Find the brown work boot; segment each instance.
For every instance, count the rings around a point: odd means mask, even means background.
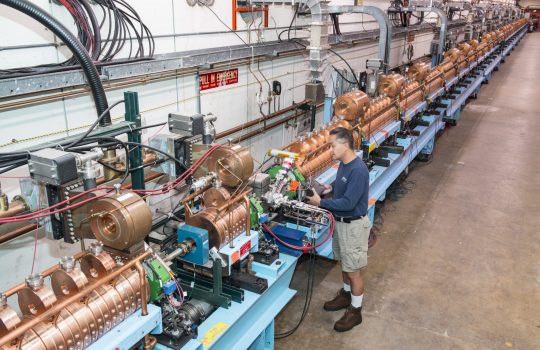
[[[337,311],[343,309],[347,307],[351,304],[351,292],[347,292],[342,288],[337,294],[335,298],[331,301],[325,302],[324,306],[323,306],[326,311]]]
[[[361,324],[362,320],[362,316],[361,313],[362,307],[356,308],[351,305],[347,309],[345,313],[342,318],[337,321],[334,326],[334,330],[338,332],[345,332],[351,330],[355,326]]]

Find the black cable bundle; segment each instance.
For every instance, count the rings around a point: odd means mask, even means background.
[[[132,58],[136,59],[145,57],[145,40],[146,38],[148,48],[146,56],[152,57],[155,50],[155,41],[149,29],[142,21],[139,15],[133,7],[123,0],[96,0],[96,3],[101,7],[103,14],[103,18],[99,28],[102,28],[106,20],[108,21],[108,30],[107,37],[104,41],[101,47],[102,56],[101,61],[103,62],[112,60],[123,48],[128,41],[130,49],[128,59]],[[137,50],[133,53],[135,48],[132,39],[135,39],[137,43]]]
[[[282,339],[288,337],[296,332],[306,317],[310,307],[313,292],[314,282],[314,275],[315,255],[313,251],[308,252],[308,263],[307,272],[308,274],[306,290],[306,295],[302,312],[299,319],[297,323],[294,327],[289,330],[285,331],[281,333],[276,333],[274,336],[275,339]]]
[[[154,56],[155,42],[152,34],[148,27],[144,24],[136,10],[124,0],[95,0],[102,13],[97,16],[87,0],[59,0],[60,4],[65,7],[72,17],[76,26],[78,39],[96,65],[102,65],[113,60],[118,53],[127,45],[129,45],[129,53],[127,58],[122,60],[132,61]],[[78,68],[78,61],[74,56],[65,61],[60,63],[37,65],[39,66],[0,70],[0,78],[6,78],[60,71]],[[107,31],[106,35],[102,37],[101,32],[106,25]],[[98,17],[102,18],[98,22]]]
[[[405,0],[392,0],[387,12],[389,19],[394,27],[408,27],[412,25],[416,25],[420,24],[424,22],[424,13],[422,12],[418,15],[416,15],[412,12],[407,12],[401,11],[402,8],[407,6]],[[413,16],[417,22],[411,23],[411,19]]]

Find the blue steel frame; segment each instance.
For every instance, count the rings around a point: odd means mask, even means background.
[[[240,350],[249,349],[273,349],[274,319],[281,310],[292,298],[296,294],[295,290],[290,289],[289,286],[298,258],[284,254],[280,254],[279,259],[269,266],[253,262],[253,269],[259,276],[268,279],[268,289],[261,295],[247,291],[245,291],[243,303],[232,302],[230,309],[219,308],[198,326],[198,337],[189,341],[182,349],[186,350],[223,349],[236,349]],[[167,347],[158,344],[155,349],[160,350],[172,350]],[[221,326],[218,332],[216,326]]]

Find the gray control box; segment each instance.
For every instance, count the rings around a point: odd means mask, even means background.
[[[189,136],[202,135],[204,132],[204,115],[200,114],[196,114],[191,116],[186,116],[174,113],[170,113],[168,121],[169,125],[169,130],[173,133],[178,134],[182,136]]]
[[[78,177],[75,155],[62,151],[51,148],[47,148],[31,153],[28,163],[30,173],[32,178],[36,180],[41,181],[47,184],[59,186],[77,179]]]
[[[270,184],[271,179],[269,174],[264,173],[258,173],[253,177],[252,178],[251,187],[253,188],[253,192],[258,196],[261,196],[269,190]]]

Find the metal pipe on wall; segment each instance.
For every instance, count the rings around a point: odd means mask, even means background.
[[[261,117],[242,124],[238,126],[231,128],[217,134],[215,139],[221,139],[241,131],[247,128],[254,126],[258,124],[275,118],[288,112],[292,111],[301,107],[309,103],[311,101],[306,99],[298,103],[295,103],[288,107],[282,109],[273,113],[269,114],[264,117]]]
[[[389,57],[391,48],[392,26],[385,12],[380,8],[372,6],[359,6],[344,5],[340,6],[330,6],[328,10],[330,14],[355,13],[363,13],[374,17],[379,25],[379,57],[384,63],[384,72],[387,73],[389,65]]]
[[[448,27],[448,18],[443,10],[435,7],[419,7],[410,9],[419,12],[432,12],[437,14],[441,21],[438,46],[437,53],[433,61],[433,66],[438,65],[441,61],[445,47],[446,42],[446,38]]]
[[[264,127],[254,130],[248,133],[238,137],[232,140],[232,143],[239,143],[246,140],[263,133],[287,122],[303,115],[305,115],[306,111],[300,113],[296,113],[292,115],[270,124],[268,124]],[[316,105],[317,109],[323,106],[324,102]]]

